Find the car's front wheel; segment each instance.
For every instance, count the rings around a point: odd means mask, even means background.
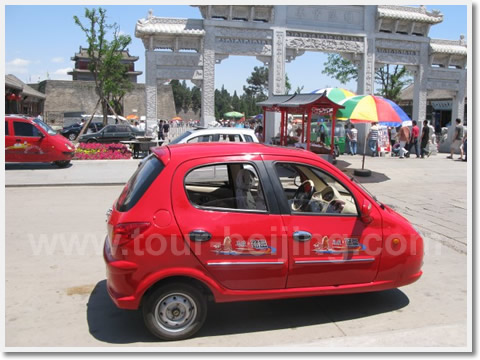
[[[195,334],[202,326],[206,318],[207,308],[206,296],[197,288],[189,284],[181,284],[168,284],[157,289],[147,296],[143,305],[143,315],[145,324],[152,334],[163,340],[179,340],[188,338]]]
[[[68,160],[65,160],[61,161],[56,161],[53,163],[57,166],[61,168],[63,168],[67,167],[70,163],[72,161]]]
[[[76,139],[77,135],[75,133],[71,133],[68,135],[68,139],[71,141],[74,141]]]

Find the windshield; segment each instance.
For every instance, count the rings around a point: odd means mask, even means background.
[[[383,207],[383,203],[380,202],[375,195],[374,195],[369,191],[367,189],[364,185],[359,182],[356,178],[352,176],[351,179],[353,181],[360,187],[373,199],[374,199],[377,204]]]
[[[192,134],[192,132],[190,131],[186,131],[186,132],[176,138],[168,143],[171,144],[176,144],[180,143],[183,139]]]
[[[34,122],[37,124],[50,135],[55,135],[57,134],[55,130],[53,130],[50,126],[46,124],[42,121],[36,118],[35,120],[34,118]]]

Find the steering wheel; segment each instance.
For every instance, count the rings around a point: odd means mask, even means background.
[[[292,204],[291,206],[293,211],[302,211],[306,209],[312,197],[315,192],[314,184],[312,180],[305,180],[297,189],[294,195]]]

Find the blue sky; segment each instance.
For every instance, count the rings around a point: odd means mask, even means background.
[[[80,6],[72,5],[5,5],[5,74],[13,74],[25,82],[34,83],[47,79],[72,79],[66,74],[74,65],[70,59],[81,46],[86,46],[85,36],[72,19],[75,14],[85,23],[83,16],[85,8],[97,7],[93,5]],[[160,17],[201,18],[198,8],[185,5],[160,5],[156,6],[146,5],[99,5],[107,10],[108,23],[116,22],[122,31],[132,37],[132,42],[129,48],[130,54],[141,58],[136,62],[136,70],[145,71],[144,47],[140,39],[134,36],[136,20],[146,17],[149,9],[153,9],[153,14]],[[327,54],[310,52],[285,65],[293,90],[303,86],[303,92],[309,92],[319,88],[341,86],[337,81],[321,74]],[[244,57],[232,56],[216,66],[215,81],[216,88],[221,88],[222,84],[231,94],[235,90],[240,94],[254,67],[264,65],[253,57]],[[468,41],[467,24],[467,5],[427,5],[427,10],[438,9],[444,14],[444,22],[431,27],[430,37],[453,40],[458,40],[463,33]],[[355,91],[357,83],[348,83],[345,87]],[[139,82],[144,82],[144,75],[139,77]],[[29,24],[29,26],[19,26],[19,24]]]

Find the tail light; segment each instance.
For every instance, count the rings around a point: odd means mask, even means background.
[[[109,231],[111,244],[114,246],[120,246],[125,244],[139,236],[149,228],[150,224],[149,222],[136,222],[134,223],[121,223],[114,226],[109,224]]]

